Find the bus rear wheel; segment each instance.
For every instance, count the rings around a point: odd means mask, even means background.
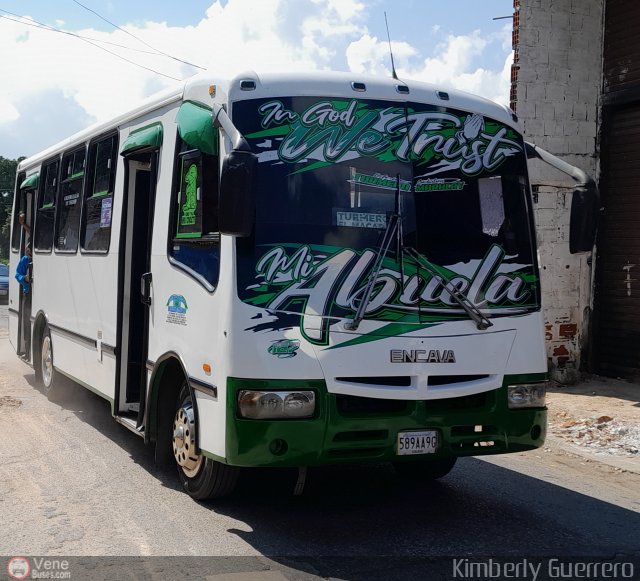
[[[53,349],[50,332],[48,326],[46,326],[42,335],[40,353],[40,380],[42,384],[44,393],[50,398],[54,395],[56,380],[56,375],[53,363]]]
[[[236,485],[240,469],[216,461],[197,452],[195,441],[196,434],[198,429],[192,396],[185,380],[181,387],[177,402],[176,410],[172,427],[172,444],[173,454],[177,465],[179,477],[186,492],[194,499],[201,500],[224,497],[232,492]]]
[[[394,467],[398,475],[403,478],[412,480],[431,481],[439,479],[447,475],[452,470],[456,463],[457,457],[430,460],[423,460],[403,462],[395,462]]]

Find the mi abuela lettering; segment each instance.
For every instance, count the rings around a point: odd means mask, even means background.
[[[319,343],[327,343],[326,324],[318,325],[317,317],[335,317],[335,311],[342,311],[346,317],[355,312],[363,295],[368,272],[375,262],[376,254],[368,249],[360,252],[350,249],[336,249],[336,253],[316,252],[310,245],[299,246],[290,256],[284,247],[277,246],[265,252],[256,264],[256,284],[246,289],[244,293],[269,292],[271,298],[262,306],[271,311],[295,311],[301,314],[301,330],[309,340]],[[424,270],[417,270],[403,278],[396,263],[389,263],[395,266],[383,266],[377,279],[375,290],[364,314],[388,311],[399,313],[431,314],[445,318],[461,312],[457,303],[443,286],[441,275],[431,275]],[[474,304],[497,314],[516,314],[522,311],[531,295],[525,274],[499,272],[506,253],[497,245],[493,244],[470,278],[460,274],[450,277],[450,282]],[[382,315],[379,320],[391,320]]]

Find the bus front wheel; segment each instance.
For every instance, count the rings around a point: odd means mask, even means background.
[[[452,470],[455,465],[457,457],[446,458],[433,460],[423,460],[403,462],[395,462],[394,465],[396,472],[400,477],[413,480],[430,481],[444,477]]]
[[[194,499],[201,500],[226,496],[232,492],[237,482],[239,469],[216,461],[197,452],[195,441],[196,434],[198,429],[192,396],[185,380],[180,390],[173,423],[172,444],[173,453],[177,466],[180,479],[186,492]]]

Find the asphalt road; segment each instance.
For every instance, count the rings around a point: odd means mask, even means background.
[[[42,555],[227,556],[220,566],[245,571],[262,571],[260,579],[304,578],[315,575],[344,578],[406,578],[425,566],[419,558],[445,556],[484,557],[640,555],[640,476],[586,463],[577,457],[543,450],[488,459],[463,458],[449,476],[434,485],[409,484],[397,478],[391,467],[383,465],[311,470],[303,496],[292,496],[295,473],[254,469],[244,473],[239,489],[228,499],[209,504],[195,502],[180,490],[174,471],[155,468],[152,450],[139,438],[112,420],[108,403],[77,385],[62,403],[50,403],[35,384],[33,371],[16,357],[7,338],[7,309],[2,305],[0,315],[0,555]]]

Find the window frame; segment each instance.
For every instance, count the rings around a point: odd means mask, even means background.
[[[83,203],[86,180],[87,146],[85,142],[81,145],[62,152],[58,175],[58,184],[56,194],[53,246],[54,252],[56,254],[72,255],[77,254],[80,244],[80,235],[82,219],[82,215],[84,211]],[[80,204],[77,232],[77,241],[74,249],[62,249],[58,248],[59,233],[60,227],[60,212],[63,202],[63,189],[65,184],[82,179],[77,203]],[[75,165],[75,155],[84,152],[83,170],[81,176],[74,174],[62,180],[64,161],[72,158]]]
[[[20,206],[22,201],[22,195],[20,185],[25,178],[27,172],[21,171],[17,173],[14,192],[14,196],[12,214],[10,239],[9,244],[11,253],[17,254],[20,250],[21,240],[21,235],[20,231],[22,228],[19,223],[19,214],[21,210]],[[17,245],[13,245],[17,237]]]
[[[60,179],[61,159],[61,153],[44,160],[41,166],[42,178],[39,183],[37,191],[35,207],[36,207],[32,238],[32,252],[35,254],[51,254],[54,246],[54,241],[56,218],[56,210],[57,190]],[[42,227],[40,223],[43,212],[52,212],[52,217],[51,236],[48,248],[43,249],[37,246],[39,236]],[[43,204],[44,193],[47,187],[48,169],[52,164],[57,164],[55,190],[53,203]]]
[[[176,244],[192,246],[218,245],[219,259],[221,259],[221,237],[219,229],[212,233],[202,234],[198,237],[178,237],[178,227],[180,196],[180,190],[182,179],[182,159],[188,155],[194,155],[197,151],[200,155],[202,167],[205,157],[213,158],[215,162],[215,182],[216,192],[211,196],[217,200],[219,195],[221,154],[219,148],[217,154],[211,155],[191,146],[181,138],[177,131],[173,160],[173,173],[170,200],[167,240],[167,258],[170,264],[179,269],[195,280],[211,294],[218,288],[221,269],[219,269],[215,284],[210,282],[207,278],[173,256],[173,248]],[[203,213],[201,231],[205,229],[205,217]],[[201,183],[204,192],[204,172],[202,172]],[[204,209],[204,197],[202,201]],[[218,211],[216,207],[216,215]]]
[[[85,172],[85,184],[83,196],[84,200],[80,226],[79,242],[80,254],[104,256],[108,255],[111,247],[115,199],[119,157],[118,152],[120,137],[119,131],[115,130],[100,135],[90,140],[87,147],[87,164]],[[110,220],[108,241],[105,249],[86,249],[87,237],[87,229],[88,207],[90,200],[102,200],[111,197],[111,220]],[[95,183],[97,155],[99,144],[112,139],[111,166],[110,170],[109,185],[107,193],[96,196],[93,191]]]

